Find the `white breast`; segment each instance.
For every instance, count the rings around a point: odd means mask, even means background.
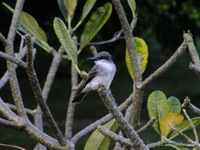
[[[98,75],[92,79],[90,83],[89,82],[83,90],[85,92],[89,92],[91,90],[95,90],[99,87],[100,83],[102,85],[107,89],[109,89],[111,83],[113,79],[116,72],[116,67],[114,63],[109,62],[105,60],[98,60],[100,61],[96,61],[95,64],[98,65]]]

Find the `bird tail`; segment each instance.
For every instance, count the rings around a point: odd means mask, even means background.
[[[79,104],[88,93],[80,93],[74,97],[72,101],[72,103],[78,103]]]

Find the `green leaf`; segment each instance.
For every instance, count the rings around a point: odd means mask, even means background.
[[[84,150],[108,150],[109,148],[110,143],[110,139],[101,134],[97,129],[91,134],[91,135],[87,141],[85,145]],[[117,121],[116,123],[115,119],[114,119],[110,121],[103,126],[113,132],[115,132],[117,130],[118,126]]]
[[[172,96],[167,99],[168,110],[169,108],[168,113],[180,113],[181,111],[181,105],[179,100],[175,97]]]
[[[137,58],[141,68],[141,72],[142,74],[145,70],[148,62],[148,47],[146,43],[143,39],[138,37],[134,37],[133,39],[135,44],[137,56]],[[130,75],[133,80],[134,78],[133,71],[130,58],[128,51],[128,49],[126,49],[125,59],[127,68]]]
[[[77,4],[77,0],[57,0],[59,7],[66,21],[71,23],[71,22],[73,18],[74,14]]]
[[[167,108],[166,105],[163,105],[163,103],[165,104],[167,99],[164,93],[160,91],[154,91],[149,95],[148,99],[148,103],[147,104],[149,115],[151,119],[153,118],[157,119],[156,120],[153,125],[154,129],[160,134],[161,133],[160,128],[160,122],[162,118],[166,113]]]
[[[154,91],[149,95],[148,99],[148,103],[147,103],[149,115],[151,119],[154,118],[156,119],[155,123],[153,125],[154,129],[160,134],[161,134],[161,125],[163,117],[167,115],[168,114],[180,114],[181,109],[181,105],[179,100],[175,97],[172,96],[167,99],[165,95],[162,91]],[[165,134],[167,137],[168,132],[164,132],[167,134]],[[172,116],[173,118],[173,115]]]
[[[110,16],[112,11],[112,7],[111,3],[107,3],[103,6],[98,8],[92,15],[89,20],[86,24],[84,28],[84,30],[81,36],[80,43],[80,47],[79,52],[90,42],[102,27],[107,21],[108,20]]]
[[[131,8],[132,13],[133,17],[134,19],[135,17],[136,4],[135,0],[127,0],[130,8]]]
[[[42,29],[38,24],[34,17],[33,17],[27,13],[26,12],[22,12],[20,19],[20,23],[18,25],[18,29],[24,33],[28,33],[29,32],[30,34],[36,38],[36,44],[37,44],[48,52],[49,52],[53,49],[48,45],[47,40],[47,38],[45,33]],[[14,9],[10,7],[10,6],[5,3],[2,4],[7,8],[13,13],[14,11]]]
[[[176,127],[178,130],[182,132],[192,129],[192,128],[188,120],[184,120],[181,124]],[[200,117],[195,117],[191,119],[195,127],[196,126],[200,124]],[[174,132],[170,135],[170,139],[172,139],[176,137],[178,135],[180,135],[176,132]]]
[[[70,35],[68,30],[64,23],[61,19],[56,17],[54,20],[53,24],[55,32],[60,42],[64,48],[66,52],[71,59],[77,69],[77,54],[73,44],[73,42]]]
[[[96,2],[96,0],[87,0],[84,5],[82,15],[79,22],[78,23],[74,28],[73,30],[74,32],[83,21],[89,13],[93,7]]]

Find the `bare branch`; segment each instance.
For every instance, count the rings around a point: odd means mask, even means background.
[[[139,86],[137,87],[141,89],[142,89],[146,87],[149,84],[160,76],[170,68],[176,61],[185,51],[187,47],[187,44],[185,40],[183,42],[172,56],[160,67],[153,73],[143,81],[143,83]]]
[[[33,116],[34,116],[35,112],[33,110],[26,108],[25,107],[25,112],[30,115]],[[16,106],[8,103],[6,103],[7,106],[12,110],[13,110],[17,111]]]
[[[146,150],[148,149],[141,139],[139,137],[135,130],[133,128],[126,120],[123,116],[122,114],[117,107],[111,98],[107,93],[107,92],[103,86],[100,86],[98,90],[98,92],[104,104],[107,108],[109,111],[113,116],[118,123],[121,128],[125,133],[127,136],[133,143],[135,149],[141,149]]]
[[[66,122],[65,127],[65,137],[67,140],[71,140],[72,136],[72,130],[74,118],[75,106],[77,105],[74,103],[72,103],[72,101],[74,97],[77,92],[78,91],[74,90],[76,86],[77,88],[78,82],[78,73],[72,62],[71,64],[71,92],[70,99],[68,105]],[[73,39],[73,43],[76,51],[77,53],[77,37],[74,36]]]
[[[1,90],[8,81],[9,77],[8,71],[6,71],[6,72],[0,80],[0,88]],[[15,58],[20,59],[21,59],[26,55],[27,49],[25,46],[24,48],[20,50],[18,54],[16,54]],[[14,69],[16,69],[18,67],[15,63],[14,65]]]
[[[128,147],[133,147],[133,144],[130,139],[125,138],[122,136],[115,134],[117,133],[112,132],[106,128],[102,126],[99,125],[97,128],[99,132],[103,134],[105,136],[115,141],[115,142],[119,142],[120,144],[130,146]]]
[[[0,118],[0,126],[3,126],[11,128],[19,129],[18,123],[17,125],[14,121],[11,121]]]
[[[0,51],[0,57],[4,58],[5,60],[10,61],[16,64],[25,69],[26,67],[26,63],[23,61],[14,57]]]
[[[147,144],[147,147],[150,149],[159,147],[163,146],[163,142],[161,141],[157,141],[159,142],[155,142],[153,143]]]
[[[200,109],[193,105],[190,101],[189,97],[187,97],[184,99],[184,103],[182,105],[183,108],[188,108],[190,112],[195,114],[200,115]]]
[[[99,45],[108,44],[114,42],[118,41],[116,40],[124,39],[124,37],[121,37],[121,35],[123,32],[123,30],[119,30],[121,31],[116,32],[113,37],[113,38],[108,40],[97,42],[92,42],[87,44],[90,45]]]
[[[151,119],[142,127],[138,130],[137,129],[137,134],[141,134],[142,133],[151,127],[152,127],[153,123],[157,120],[154,118]]]
[[[91,132],[96,129],[97,126],[100,125],[104,124],[111,120],[112,118],[113,120],[113,116],[110,114],[107,115],[91,124],[82,130],[77,133],[72,139],[72,140],[75,144],[80,138],[84,136],[90,132]],[[132,94],[130,94],[130,96],[118,107],[120,111],[123,111],[128,108],[128,107],[131,103],[132,101],[131,96],[132,98]]]
[[[196,144],[197,142],[198,144],[199,139],[198,141],[198,136],[197,131],[194,125],[189,116],[184,108],[182,110],[185,116],[189,122],[191,127],[192,127],[192,128],[194,135]]]
[[[200,77],[200,66],[198,66],[194,64],[190,63],[189,68],[192,70]]]
[[[197,146],[195,144],[181,143],[176,142],[168,139],[167,138],[162,136],[162,138],[166,143],[170,144],[181,147],[184,147],[193,148]]]
[[[21,150],[27,150],[23,148],[15,145],[8,144],[4,144],[0,143],[0,146],[6,147],[10,147]]]
[[[183,133],[179,130],[173,126],[172,125],[171,123],[168,124],[172,130],[173,131],[177,132],[179,134],[187,140],[188,142],[193,143],[194,143],[192,139],[190,139],[187,135]]]
[[[197,52],[196,48],[193,41],[191,33],[189,32],[190,33],[185,33],[184,35],[184,39],[185,39],[188,45],[188,47],[191,57],[193,61],[196,66],[200,67],[200,61],[199,56]]]
[[[55,135],[61,145],[61,146],[65,146],[66,142],[64,138],[53,117],[46,103],[46,102],[43,97],[39,82],[35,71],[33,65],[33,61],[32,52],[33,48],[32,46],[31,39],[30,35],[27,35],[25,40],[27,47],[28,50],[27,55],[27,74],[30,82],[36,99],[42,111],[44,116],[48,123],[51,129]]]

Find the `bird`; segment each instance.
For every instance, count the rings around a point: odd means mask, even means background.
[[[89,73],[85,83],[84,85],[77,93],[74,97],[72,101],[72,103],[77,103],[79,104],[90,91],[93,91],[98,89],[99,85],[103,85],[104,86],[106,90],[108,90],[115,75],[116,71],[116,66],[113,61],[112,62],[111,56],[108,52],[104,51],[98,53],[93,57],[89,58],[86,60],[93,61],[94,61],[95,65],[94,65]]]

